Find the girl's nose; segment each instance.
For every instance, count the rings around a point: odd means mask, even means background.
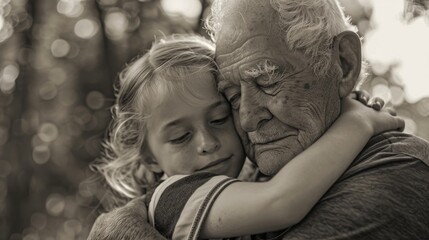
[[[201,141],[198,148],[198,153],[201,154],[209,154],[217,151],[220,147],[220,143],[216,137],[217,136],[215,136],[208,132],[204,132],[206,133],[202,133]]]

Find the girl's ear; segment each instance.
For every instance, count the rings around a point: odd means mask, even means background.
[[[141,160],[141,164],[142,164],[148,169],[153,172],[157,173],[161,173],[163,172],[160,166],[156,160],[153,156],[151,152],[145,147],[143,147],[141,151],[142,158]]]
[[[144,163],[145,166],[151,171],[157,173],[161,173],[163,172],[161,168],[157,162],[152,162],[154,163]]]

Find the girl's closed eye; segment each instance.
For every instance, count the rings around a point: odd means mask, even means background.
[[[190,139],[191,137],[191,133],[189,132],[187,132],[177,137],[175,137],[169,141],[171,144],[175,144],[175,145],[184,143]]]
[[[229,121],[230,116],[229,114],[225,116],[214,120],[210,121],[211,124],[216,125],[222,125],[226,123],[227,123],[228,119]]]

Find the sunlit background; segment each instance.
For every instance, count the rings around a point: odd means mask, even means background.
[[[29,0],[0,0],[0,220],[0,239],[15,240],[86,239],[93,222],[103,209],[104,189],[90,179],[93,175],[88,166],[99,154],[101,140],[105,135],[105,129],[110,119],[109,109],[113,101],[113,84],[124,63],[147,49],[155,38],[173,33],[186,33],[195,32],[206,36],[201,19],[205,18],[210,4],[210,0],[59,0],[55,1]],[[369,79],[363,86],[374,95],[381,96],[406,119],[407,132],[429,139],[429,17],[427,1],[407,0],[342,0],[342,4],[357,26],[362,37],[364,57],[371,64]]]

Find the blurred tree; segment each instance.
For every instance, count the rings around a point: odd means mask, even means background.
[[[97,197],[104,193],[97,185],[86,180],[92,174],[87,167],[99,154],[99,146],[110,118],[109,109],[113,102],[113,84],[125,62],[144,52],[157,37],[174,33],[189,33],[202,30],[202,25],[188,20],[178,21],[182,16],[170,16],[165,13],[159,0],[103,0],[93,1],[59,0],[54,4],[50,1],[38,1],[13,0],[0,2],[0,190],[0,239],[85,239],[91,225],[97,215]],[[200,1],[205,8],[205,1]]]
[[[420,16],[424,16],[429,19],[429,1],[427,0],[405,0],[404,15],[404,19],[409,22]]]

